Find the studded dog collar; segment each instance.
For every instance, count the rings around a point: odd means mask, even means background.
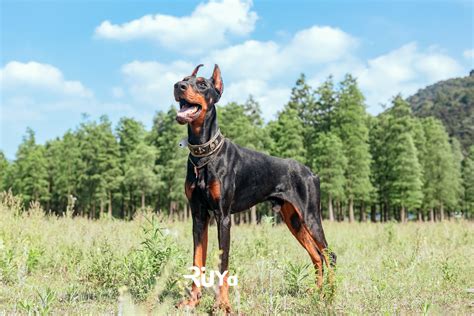
[[[224,142],[224,137],[221,133],[219,129],[216,134],[207,142],[203,144],[196,145],[188,144],[188,147],[192,156],[200,158],[205,157],[211,156],[213,154],[221,147]]]

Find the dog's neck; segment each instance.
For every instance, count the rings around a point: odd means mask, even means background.
[[[188,125],[188,143],[194,145],[198,145],[203,144],[209,141],[217,132],[219,130],[217,120],[217,115],[216,111],[215,106],[210,106],[208,111],[207,111],[205,119],[202,126],[199,131],[198,135],[194,134],[194,133],[190,125]]]

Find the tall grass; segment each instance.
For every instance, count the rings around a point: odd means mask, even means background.
[[[447,222],[432,224],[372,224],[324,223],[328,241],[338,256],[338,264],[335,274],[335,285],[331,288],[325,287],[322,294],[315,290],[315,275],[307,255],[287,229],[267,218],[260,226],[241,226],[233,228],[230,265],[232,275],[238,275],[239,285],[231,290],[232,305],[236,312],[251,315],[259,314],[368,313],[397,313],[471,314],[473,297],[466,290],[474,287],[474,243],[473,224],[469,222]],[[0,200],[0,313],[117,313],[125,315],[142,312],[162,314],[182,312],[175,309],[174,304],[184,297],[189,284],[183,277],[192,261],[191,223],[169,223],[152,214],[142,214],[130,222],[110,219],[90,220],[79,218],[45,216],[39,205],[34,204],[22,211],[16,197],[4,194]],[[208,260],[208,269],[218,269],[218,257],[216,226],[210,228]],[[205,289],[198,313],[208,313],[214,304],[215,288]]]

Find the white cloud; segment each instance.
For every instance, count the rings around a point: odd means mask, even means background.
[[[347,69],[356,76],[365,95],[369,106],[369,110],[374,113],[380,111],[379,104],[388,102],[392,97],[398,93],[402,93],[403,96],[408,96],[424,86],[462,74],[462,68],[457,61],[442,53],[431,50],[425,52],[419,49],[416,43],[411,42],[405,45],[388,53],[369,60],[365,63],[361,63],[365,66],[358,65],[356,69]]]
[[[114,98],[120,98],[124,97],[125,93],[122,87],[120,87],[116,86],[111,89],[111,93]]]
[[[307,64],[316,63],[324,63],[338,60],[352,53],[357,46],[358,42],[355,38],[339,29],[327,26],[313,26],[313,27],[299,31],[294,36],[290,44],[285,49],[284,54],[288,55],[287,58]]]
[[[463,56],[467,59],[470,60],[474,59],[474,49],[468,49],[463,52]]]
[[[216,62],[222,70],[226,70],[224,75],[224,80],[229,79],[235,80],[252,78],[267,79],[276,76],[288,68],[288,60],[284,60],[281,51],[281,47],[277,44],[271,41],[265,42],[250,40],[238,45],[231,46],[226,48],[213,51],[210,55],[203,60],[203,64],[211,66]]]
[[[146,62],[134,61],[123,66],[121,71],[124,75],[128,90],[133,98],[139,102],[149,105],[154,110],[167,110],[169,106],[176,103],[173,96],[173,84],[191,73],[195,65],[190,63],[179,61],[169,64],[167,64],[151,61]],[[288,100],[291,90],[289,87],[281,86],[273,87],[269,81],[261,79],[256,79],[249,75],[247,79],[224,81],[224,95],[218,104],[225,104],[232,101],[239,102],[244,102],[248,99],[249,95],[253,95],[258,102],[262,105],[262,112],[266,118],[271,118]],[[201,70],[201,74],[204,75],[204,70]],[[212,71],[211,67],[208,72]]]
[[[222,68],[227,69],[226,76],[231,79],[245,79],[250,78],[268,79],[277,77],[281,75],[290,75],[294,76],[300,72],[306,71],[309,67],[320,66],[328,62],[338,61],[349,56],[357,48],[357,39],[339,29],[326,26],[315,26],[297,32],[287,44],[281,44],[271,41],[266,42],[250,40],[238,45],[231,46],[223,49],[214,50],[203,61],[207,64],[218,63]]]
[[[291,90],[289,87],[282,86],[272,87],[268,81],[256,79],[248,79],[230,83],[226,88],[220,104],[225,104],[229,102],[233,102],[244,103],[251,94],[254,98],[261,106],[263,116],[268,119],[273,118],[277,111],[282,108],[284,104],[288,102],[290,96]]]
[[[194,65],[190,63],[181,61],[177,61],[167,64],[151,61],[146,62],[134,61],[133,62],[123,65],[121,70],[125,77],[130,94],[137,100],[152,106],[157,109],[167,109],[169,105],[175,103],[173,96],[173,87],[174,83],[192,72]]]
[[[24,63],[16,61],[11,61],[4,66],[0,71],[0,82],[1,90],[8,90],[22,88],[28,88],[45,90],[56,93],[73,96],[84,97],[92,97],[92,92],[83,86],[81,82],[77,81],[71,81],[65,80],[61,71],[52,65],[39,63],[34,61]]]
[[[79,118],[81,113],[86,113],[96,116],[109,114],[113,117],[121,115],[127,115],[132,116],[138,112],[126,103],[113,103],[103,102],[95,98],[91,90],[87,89],[81,82],[66,80],[60,70],[54,66],[37,62],[31,62],[23,63],[15,61],[10,61],[0,71],[0,90],[1,94],[0,105],[0,118],[1,132],[5,134],[14,130],[23,132],[26,126],[34,126],[43,122],[52,122],[46,128],[54,129],[54,126],[64,124],[73,117]],[[5,139],[1,139],[2,144]]]
[[[329,61],[337,61],[350,55],[351,51],[356,47],[357,40],[339,29],[326,26],[314,26],[296,33],[287,44],[279,44],[273,41],[263,41],[249,40],[237,45],[211,51],[209,55],[202,58],[198,63],[203,63],[209,67],[201,70],[200,74],[210,73],[214,63],[218,63],[223,73],[224,85],[224,94],[220,104],[232,101],[244,102],[251,93],[261,104],[264,113],[268,119],[287,102],[291,90],[286,81],[293,83],[299,72],[303,72],[309,67],[315,66],[319,67]],[[172,63],[163,63],[152,61],[134,61],[122,66],[122,72],[125,76],[129,92],[136,100],[152,105],[156,108],[166,109],[170,104],[174,104],[172,89],[174,83],[190,73],[196,64],[182,61],[176,61]],[[283,78],[285,82],[277,82]]]
[[[130,94],[137,100],[150,104],[159,109],[165,109],[174,102],[172,92],[173,84],[192,71],[195,65],[202,62],[209,67],[201,70],[201,75],[210,74],[214,63],[219,64],[223,75],[225,89],[220,105],[231,101],[244,102],[251,93],[261,105],[265,117],[269,119],[288,102],[292,87],[299,73],[306,73],[310,84],[315,88],[331,74],[337,82],[348,72],[356,77],[363,92],[370,112],[376,114],[382,110],[380,104],[387,104],[393,96],[399,93],[408,96],[427,85],[442,80],[461,75],[464,71],[458,62],[444,53],[440,48],[432,47],[421,49],[413,42],[368,60],[362,60],[356,55],[359,40],[339,29],[326,26],[314,26],[296,33],[284,44],[273,41],[263,41],[249,40],[239,44],[220,49],[215,49],[195,63],[176,61],[172,63],[146,62],[135,61],[122,67]]]
[[[181,53],[194,53],[204,51],[215,46],[222,45],[230,35],[244,36],[252,32],[258,17],[256,13],[250,10],[253,2],[244,0],[230,0],[212,1],[198,5],[190,16],[177,17],[163,14],[149,15],[119,25],[113,24],[108,20],[103,22],[96,28],[95,33],[99,37],[124,41],[139,39],[146,39],[154,41],[170,49],[177,50]]]

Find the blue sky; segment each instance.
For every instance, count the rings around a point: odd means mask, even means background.
[[[28,126],[34,129],[39,143],[60,136],[68,129],[74,129],[81,121],[82,113],[88,113],[94,119],[105,113],[115,122],[122,116],[135,117],[149,126],[156,111],[165,110],[172,104],[172,84],[183,76],[190,73],[195,65],[202,62],[207,66],[200,72],[209,77],[214,62],[220,64],[225,86],[222,103],[233,101],[244,102],[250,93],[259,101],[266,119],[272,119],[287,101],[292,86],[300,73],[304,72],[312,85],[316,86],[331,73],[338,81],[347,71],[357,76],[370,113],[377,114],[392,96],[400,92],[406,96],[427,85],[447,78],[466,75],[474,66],[473,3],[469,1],[258,1],[253,3],[245,0],[196,1],[9,1],[1,0],[0,147],[10,159],[14,158],[17,147]]]

